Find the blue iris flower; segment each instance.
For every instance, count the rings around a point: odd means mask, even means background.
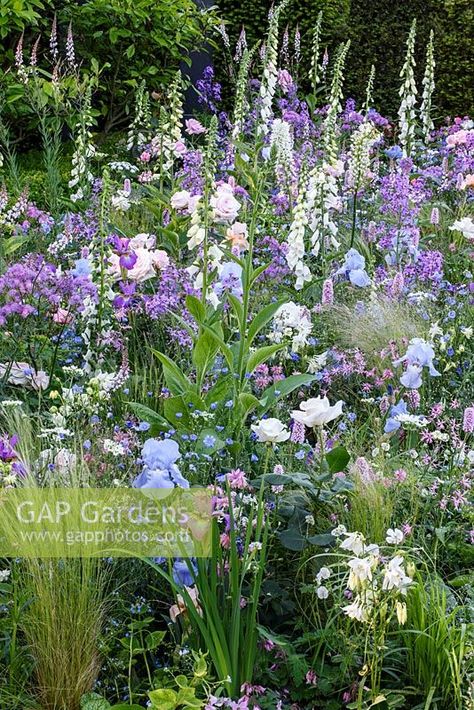
[[[392,363],[395,365],[405,362],[409,365],[415,365],[420,368],[427,367],[431,376],[440,376],[441,373],[438,372],[434,366],[433,361],[435,354],[433,347],[430,343],[420,338],[413,338],[410,342],[409,346],[405,355]]]
[[[399,415],[408,413],[407,408],[406,402],[402,399],[397,404],[392,406],[389,411],[389,416],[386,421],[384,429],[384,433],[390,433],[399,429],[402,424],[394,418]]]
[[[371,280],[365,270],[365,259],[356,249],[352,248],[346,253],[344,264],[337,271],[335,275],[344,276],[349,279],[352,285],[362,288],[371,285]]]
[[[148,439],[145,443],[142,450],[142,458],[144,465],[142,471],[135,479],[132,485],[136,488],[171,488],[176,485],[185,488],[189,488],[189,483],[181,474],[179,469],[175,463],[181,456],[178,443],[171,439],[162,440],[152,439]]]
[[[195,583],[195,579],[197,575],[197,570],[193,561],[189,560],[176,559],[173,564],[172,574],[175,584],[190,587]],[[191,567],[191,572],[189,567]]]

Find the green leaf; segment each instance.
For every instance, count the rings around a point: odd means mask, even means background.
[[[204,305],[195,295],[188,294],[185,300],[187,308],[198,324],[200,324],[204,322],[206,318],[206,310]]]
[[[270,266],[270,262],[268,262],[253,270],[253,271],[251,275],[250,282],[250,287],[251,287],[260,275]]]
[[[152,707],[158,710],[175,710],[178,703],[178,695],[174,690],[161,688],[156,690],[150,691],[148,694],[152,703]]]
[[[140,403],[134,402],[128,402],[128,405],[134,414],[135,414],[143,421],[147,422],[152,425],[154,424],[164,428],[169,428],[169,424],[166,419],[156,412],[147,406]]]
[[[258,365],[265,362],[274,354],[286,346],[283,344],[271,344],[273,345],[264,346],[249,355],[246,367],[247,374],[252,374]]]
[[[323,547],[329,547],[335,544],[336,539],[333,535],[329,534],[317,534],[307,538],[308,542],[315,545]]]
[[[330,451],[326,454],[325,458],[327,462],[331,473],[338,473],[343,471],[346,467],[350,459],[350,456],[345,447],[341,446],[337,446]]]
[[[239,399],[242,407],[242,419],[244,422],[249,413],[258,407],[259,401],[255,396],[250,393],[243,392],[239,395]]]
[[[107,700],[96,693],[88,693],[81,698],[80,705],[81,710],[109,710],[111,707],[110,703]]]
[[[166,635],[166,631],[153,631],[148,634],[146,638],[146,646],[147,650],[151,651],[156,649],[162,644],[163,640]]]
[[[237,297],[230,293],[228,293],[227,298],[232,307],[233,310],[237,318],[239,325],[240,330],[243,330],[244,322],[244,314],[243,307],[241,301]]]
[[[249,327],[247,337],[247,346],[250,347],[253,341],[256,336],[272,318],[276,312],[287,300],[283,299],[265,306],[254,318]]]
[[[207,372],[214,363],[216,358],[216,354],[219,346],[214,337],[213,338],[206,329],[198,338],[194,346],[192,354],[192,361],[196,368],[198,384],[200,388]]]
[[[167,386],[172,394],[176,395],[180,395],[189,390],[195,389],[187,377],[175,363],[165,354],[155,350],[153,350],[154,355],[160,360],[163,368],[163,373]]]
[[[283,546],[287,549],[294,551],[300,551],[304,549],[306,540],[304,536],[301,533],[298,528],[294,527],[282,531],[279,535],[280,541]]]
[[[299,387],[311,384],[316,379],[316,375],[308,374],[301,374],[299,375],[293,375],[285,379],[278,382],[265,390],[264,391],[260,399],[260,404],[264,409],[265,411],[280,398],[286,396]]]

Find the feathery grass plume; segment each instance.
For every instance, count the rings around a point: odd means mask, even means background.
[[[407,651],[407,670],[412,683],[429,697],[436,696],[441,702],[440,707],[447,707],[459,710],[465,708],[462,695],[468,681],[465,661],[469,646],[467,625],[462,620],[462,607],[457,606],[455,597],[448,598],[449,589],[442,579],[436,575],[427,574],[427,570],[420,570],[414,579],[419,583],[410,588],[407,597],[407,621],[401,635]]]
[[[386,533],[393,518],[395,506],[395,491],[387,486],[383,476],[375,472],[369,462],[363,457],[359,457],[351,467],[349,473],[350,479],[354,485],[354,489],[349,495],[349,505],[343,515],[343,521],[348,530],[359,530],[369,539],[378,544],[384,544]]]
[[[434,128],[434,125],[431,114],[432,106],[432,98],[435,88],[435,80],[434,73],[435,69],[434,48],[434,33],[431,29],[429,42],[427,46],[426,57],[426,63],[424,76],[422,82],[423,87],[422,102],[420,109],[420,115],[425,142],[427,143],[431,132]]]
[[[135,115],[128,132],[127,137],[127,150],[132,150],[146,143],[148,137],[148,133],[151,127],[151,120],[149,102],[149,94],[146,88],[146,83],[143,79],[138,88],[135,97]]]
[[[373,99],[373,94],[375,75],[375,66],[376,65],[372,64],[366,88],[366,97],[364,106],[364,110],[365,114],[367,114],[372,105]]]
[[[24,605],[19,622],[26,642],[26,646],[34,662],[34,680],[29,689],[30,695],[37,699],[44,710],[79,710],[81,696],[92,689],[100,671],[99,640],[105,613],[105,602],[108,574],[104,569],[102,561],[94,558],[66,559],[26,558],[18,565],[18,599],[28,599],[28,603]],[[17,434],[19,438],[15,448],[26,472],[23,482],[25,486],[37,486],[47,458],[43,462],[38,442],[45,441],[37,436],[31,418],[20,408],[0,408],[2,429]],[[81,458],[82,446],[79,436],[72,447],[76,453],[76,465],[70,469],[69,486],[90,485],[94,480]]]
[[[318,15],[314,29],[312,46],[311,65],[309,79],[310,77],[311,87],[314,95],[320,82],[319,71],[320,68],[318,63],[319,61],[320,39],[323,14],[322,9],[318,14]]]
[[[248,79],[251,62],[258,46],[254,45],[250,50],[244,49],[240,65],[236,84],[233,123],[234,124],[232,134],[234,140],[238,138],[243,131],[245,117],[247,112],[248,104],[246,95]]]
[[[399,121],[399,139],[405,156],[410,156],[415,136],[416,120],[416,102],[417,90],[415,81],[414,70],[416,65],[414,55],[416,36],[416,19],[414,19],[406,42],[407,49],[403,66],[400,73],[400,77],[402,81],[399,93],[401,100],[400,106],[398,111]]]
[[[278,36],[279,20],[281,13],[286,7],[291,0],[283,0],[271,13],[269,28],[266,44],[263,73],[260,88],[260,97],[261,101],[260,112],[260,119],[257,131],[259,135],[264,135],[268,133],[269,129],[269,121],[272,116],[272,106],[275,93],[278,75]]]
[[[92,135],[91,128],[94,122],[92,111],[92,82],[89,81],[85,89],[83,101],[79,112],[79,116],[75,128],[74,143],[75,147],[72,160],[70,179],[68,183],[69,188],[75,188],[75,192],[69,196],[73,202],[84,199],[88,196],[94,177],[90,169],[90,164],[92,159],[96,153],[96,148],[92,141]]]
[[[412,338],[427,336],[427,326],[425,321],[419,316],[414,307],[372,292],[368,303],[359,302],[353,306],[333,304],[327,312],[326,317],[332,329],[335,339],[340,345],[359,349],[369,357],[375,357],[392,342],[401,347],[403,342]]]
[[[323,141],[325,152],[325,159],[332,164],[337,160],[337,117],[342,109],[343,88],[344,76],[343,74],[345,62],[350,46],[350,39],[346,43],[342,43],[339,47],[334,64],[329,101],[329,107],[327,115],[324,122],[323,133]]]

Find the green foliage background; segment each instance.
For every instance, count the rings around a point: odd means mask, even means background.
[[[49,52],[49,40],[53,18],[57,15],[59,50],[63,60],[68,24],[72,23],[76,55],[81,71],[98,75],[98,85],[94,95],[94,107],[101,118],[100,126],[107,131],[120,129],[128,123],[128,114],[133,103],[134,91],[141,81],[145,79],[150,90],[158,90],[167,83],[188,53],[208,40],[210,31],[216,22],[214,12],[202,12],[192,0],[0,0],[0,67],[3,71],[1,88],[8,112],[17,124],[16,128],[27,132],[31,126],[26,122],[24,88],[10,69],[14,62],[15,47],[24,32],[24,55],[27,62],[34,42],[39,35],[39,66],[51,72],[52,68]]]
[[[463,115],[474,112],[474,0],[293,0],[282,19],[282,26],[288,24],[292,36],[298,24],[302,39],[303,66],[300,75],[304,76],[309,69],[312,32],[319,10],[323,11],[322,49],[327,46],[331,55],[339,42],[347,38],[351,38],[351,48],[346,67],[345,96],[363,97],[371,63],[376,66],[375,99],[377,108],[389,115],[395,116],[398,106],[399,72],[403,63],[406,37],[413,18],[417,18],[418,27],[416,53],[418,86],[420,90],[424,66],[424,57],[430,29],[435,31],[436,81],[435,105],[439,115]],[[218,0],[218,6],[226,22],[231,41],[236,42],[242,24],[246,27],[247,37],[251,43],[265,36],[268,12],[273,0],[241,0],[240,4],[232,0]],[[220,63],[216,58],[215,63],[218,69]]]

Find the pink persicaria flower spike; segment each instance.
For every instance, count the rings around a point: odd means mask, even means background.
[[[463,431],[466,433],[474,433],[474,406],[466,408],[464,412],[463,421]]]
[[[332,305],[334,300],[334,292],[333,281],[329,278],[324,281],[322,289],[322,305]]]

